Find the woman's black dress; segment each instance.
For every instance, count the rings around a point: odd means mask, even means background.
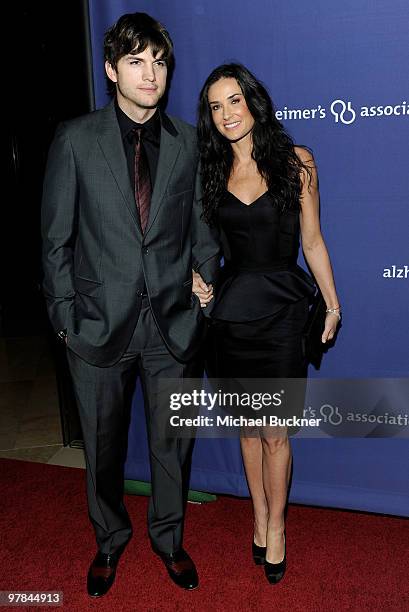
[[[207,357],[208,376],[220,378],[281,378],[306,377],[307,367],[302,348],[302,333],[307,320],[309,301],[316,289],[311,278],[297,263],[299,244],[299,212],[278,212],[267,192],[250,205],[246,205],[231,193],[227,191],[218,211],[218,222],[220,229],[225,264],[215,294],[215,303],[212,310]]]

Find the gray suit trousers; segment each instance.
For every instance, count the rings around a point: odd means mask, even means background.
[[[152,492],[148,512],[148,530],[153,548],[166,553],[176,552],[182,545],[184,512],[186,504],[190,471],[190,462],[193,443],[191,439],[164,435],[169,417],[169,404],[162,406],[157,391],[158,378],[170,378],[177,379],[198,377],[201,373],[197,362],[181,363],[170,353],[162,339],[155,323],[147,298],[143,298],[142,307],[132,338],[126,351],[119,361],[112,366],[100,367],[89,364],[69,349],[68,337],[68,359],[78,405],[84,440],[87,472],[87,490],[89,514],[95,530],[98,547],[101,552],[111,554],[125,546],[132,534],[131,522],[123,501],[124,472],[131,407],[137,376],[140,377],[144,398],[150,457]]]

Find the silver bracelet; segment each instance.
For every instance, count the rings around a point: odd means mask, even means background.
[[[339,307],[337,308],[328,308],[326,309],[326,313],[334,314],[337,316],[340,321],[342,316],[341,313],[341,308]]]

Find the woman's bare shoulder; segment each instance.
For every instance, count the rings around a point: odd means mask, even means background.
[[[294,146],[294,151],[297,156],[303,164],[315,166],[315,161],[312,152],[307,149],[307,148],[299,146]]]

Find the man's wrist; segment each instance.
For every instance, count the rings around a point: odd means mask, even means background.
[[[56,335],[58,340],[65,342],[67,337],[67,329],[62,329],[64,330],[59,330]]]

